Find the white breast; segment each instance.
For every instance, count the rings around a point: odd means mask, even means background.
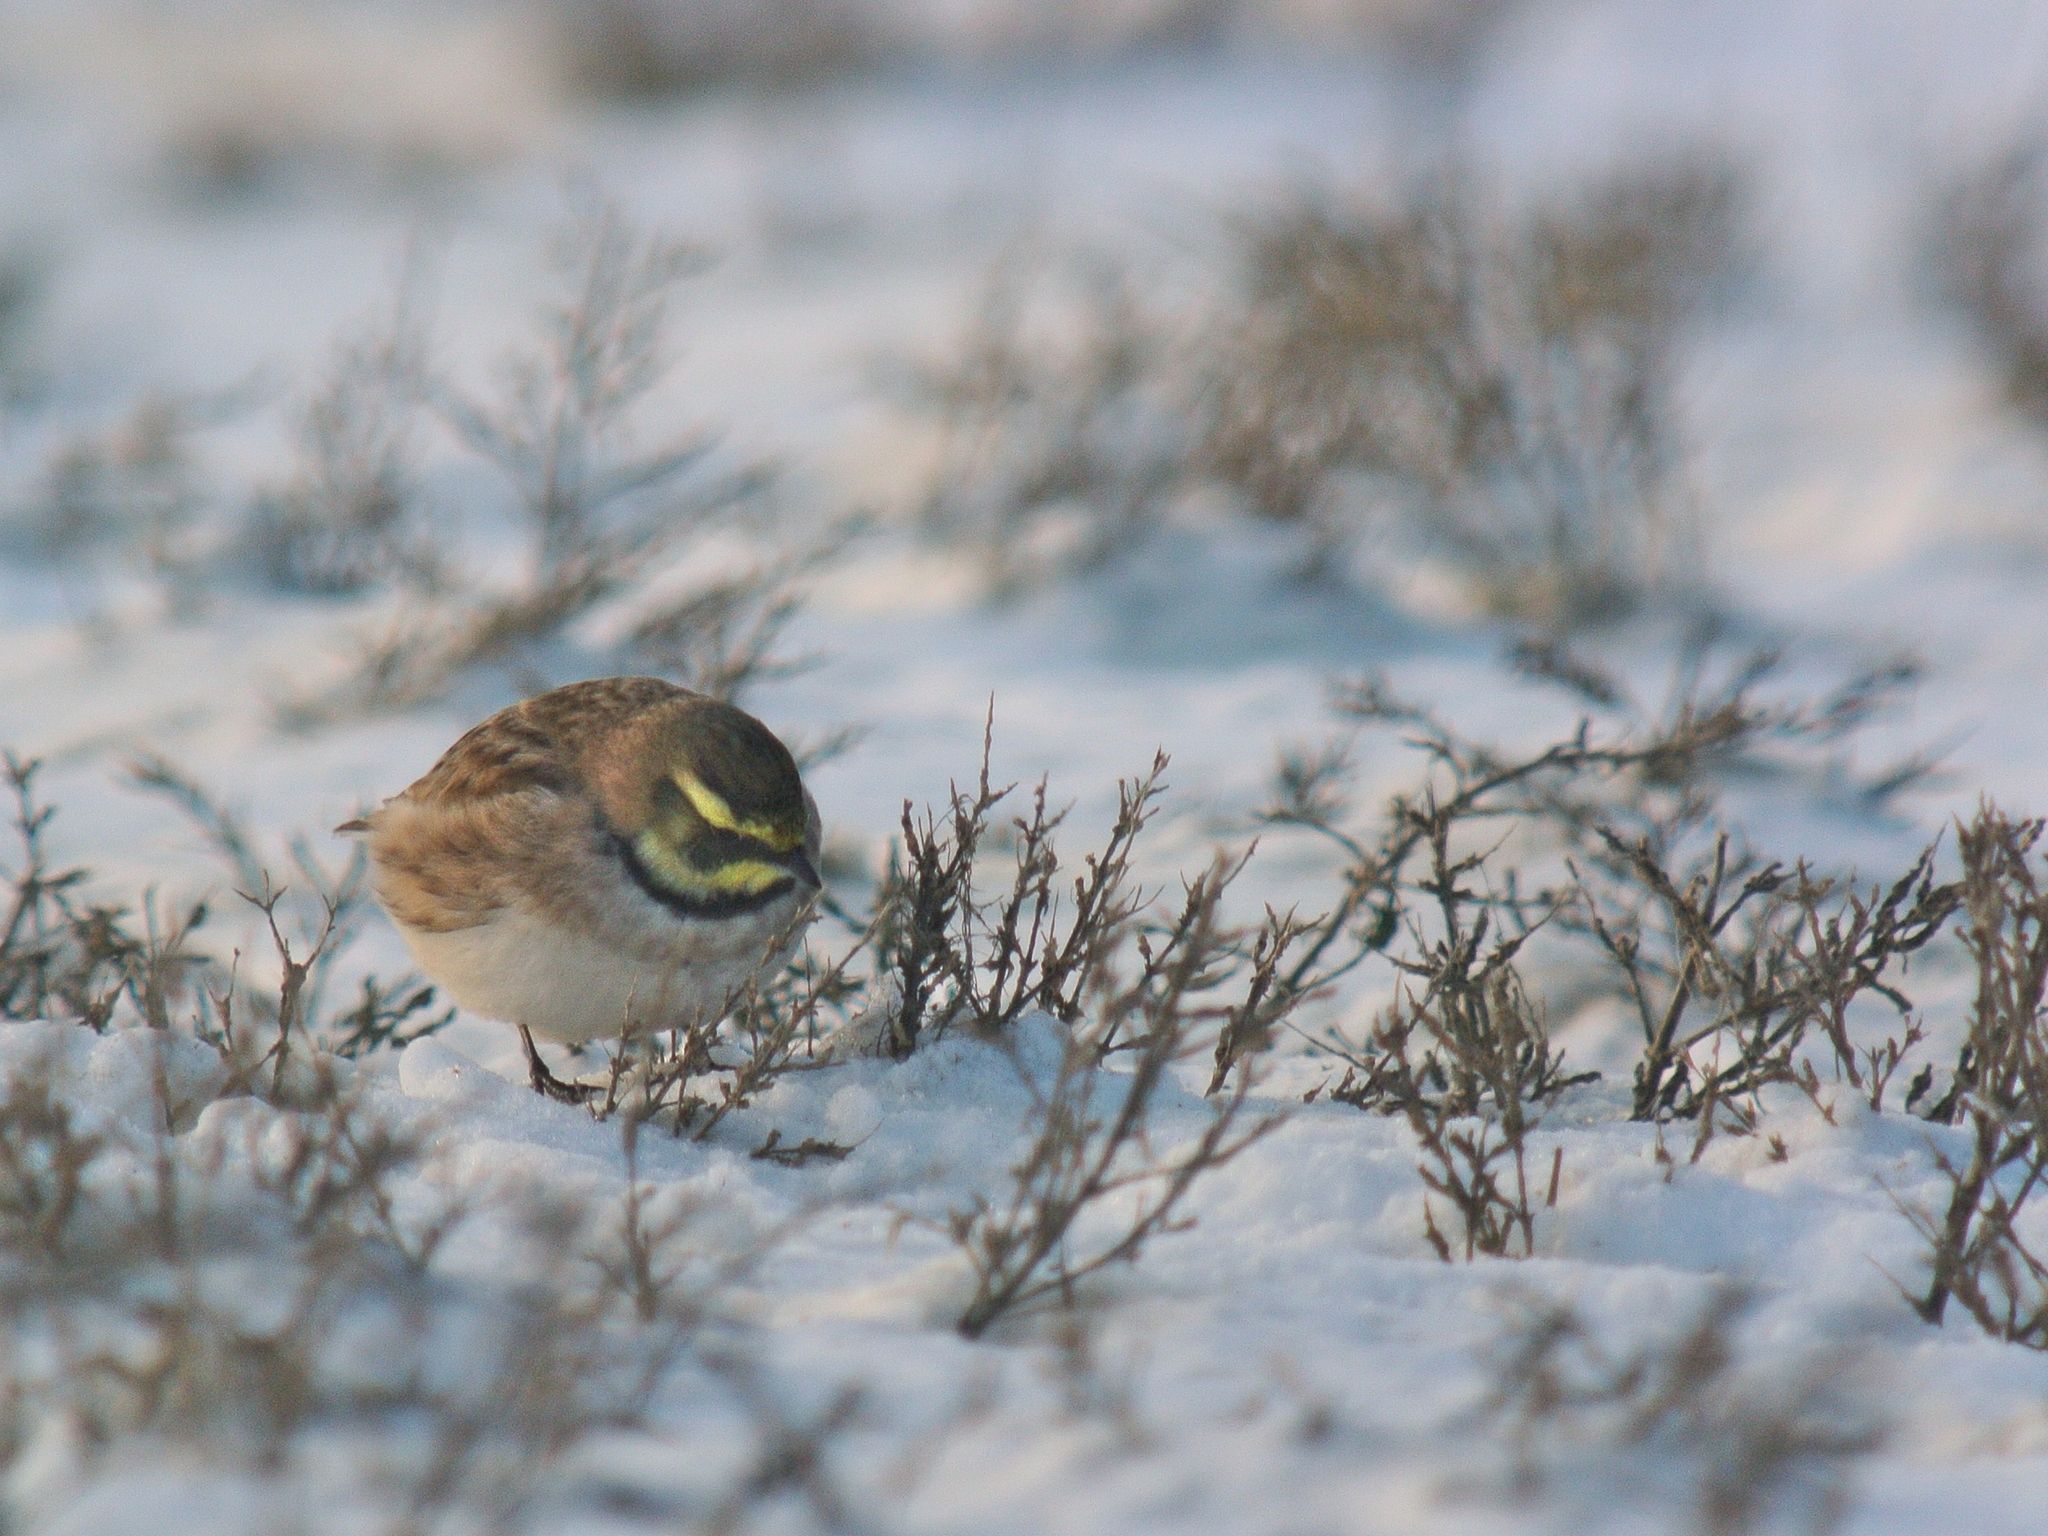
[[[538,1037],[571,1044],[678,1026],[724,1004],[762,965],[765,949],[789,918],[788,904],[779,903],[767,913],[726,923],[690,923],[665,917],[670,931],[657,959],[625,954],[580,934],[511,908],[479,926],[442,934],[399,925],[420,968],[468,1012],[528,1027]]]

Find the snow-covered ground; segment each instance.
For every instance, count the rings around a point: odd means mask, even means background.
[[[617,1201],[628,1183],[620,1128],[527,1093],[509,1030],[472,1019],[347,1072],[368,1113],[419,1138],[423,1155],[390,1177],[404,1222],[470,1210],[414,1280],[343,1280],[314,1376],[349,1378],[352,1406],[266,1451],[209,1408],[98,1453],[82,1422],[7,1423],[3,1527],[36,1532],[757,1529],[994,1533],[1801,1530],[2039,1532],[2048,1521],[2048,1357],[1910,1310],[1926,1251],[1903,1211],[1944,1197],[1935,1157],[1967,1155],[1964,1131],[1771,1090],[1761,1135],[1717,1137],[1695,1164],[1660,1160],[1655,1129],[1627,1122],[1626,1069],[1566,1098],[1531,1144],[1563,1174],[1529,1260],[1444,1264],[1430,1251],[1407,1125],[1303,1094],[1330,1064],[1283,1044],[1251,1105],[1285,1122],[1194,1186],[1179,1230],[1056,1308],[967,1341],[952,1328],[969,1284],[948,1216],[1006,1188],[1057,1053],[1049,1021],[1029,1019],[1014,1052],[955,1037],[897,1064],[860,1060],[786,1078],[702,1143],[642,1136],[637,1176],[680,1227],[671,1260],[706,1307],[638,1413],[534,1467],[468,1468],[460,1506],[402,1515],[449,1422],[363,1389],[423,1372],[486,1423],[524,1377],[520,1285],[563,1268],[550,1210]],[[718,425],[735,455],[774,455],[784,529],[873,509],[882,525],[815,577],[788,643],[817,664],[749,691],[748,707],[796,739],[864,732],[807,776],[838,843],[877,868],[906,801],[935,802],[972,774],[991,697],[999,779],[1050,777],[1084,842],[1107,824],[1118,780],[1167,750],[1173,791],[1143,860],[1161,886],[1250,834],[1279,749],[1324,736],[1330,679],[1376,670],[1474,735],[1527,745],[1572,714],[1501,661],[1515,635],[1397,565],[1354,593],[1299,586],[1264,537],[1175,535],[1135,566],[988,603],[968,557],[919,544],[902,525],[932,446],[878,380],[958,336],[988,265],[1022,238],[1091,243],[1172,265],[1223,213],[1307,176],[1374,182],[1443,125],[1370,47],[975,64],[609,107],[565,90],[525,7],[0,2],[0,242],[41,272],[13,403],[0,407],[0,493],[12,509],[42,493],[56,447],[165,390],[202,402],[199,523],[225,526],[289,472],[292,416],[335,341],[415,285],[442,366],[484,382],[546,292],[545,245],[583,186],[712,255],[678,302],[676,360],[643,419]],[[1942,773],[1867,816],[1789,786],[1747,790],[1743,807],[1772,853],[1887,875],[1978,797],[2047,811],[2048,462],[1915,262],[1929,181],[2037,121],[2048,77],[2048,13],[2024,0],[1536,0],[1491,36],[1457,114],[1467,156],[1521,189],[1699,141],[1726,149],[1753,178],[1755,271],[1740,300],[1686,355],[1687,480],[1705,511],[1705,587],[1737,636],[1783,648],[1795,674],[1829,678],[1900,651],[1926,662],[1918,691],[1857,738],[1860,765],[1941,747]],[[138,751],[169,759],[244,818],[270,856],[325,829],[408,782],[519,681],[486,672],[440,703],[302,730],[279,707],[342,671],[386,612],[372,599],[289,597],[233,575],[188,592],[105,550],[53,564],[12,542],[0,559],[0,746],[42,759],[55,848],[113,893],[220,891],[221,932],[243,921],[191,826],[121,771]],[[210,1301],[263,1330],[325,1261],[267,1186],[291,1113],[239,1095],[211,1104],[172,1142],[223,1212]],[[1632,1423],[1625,1408],[1488,1406],[1530,1318],[1568,1304],[1609,1363],[1681,1335],[1735,1286],[1734,1360],[1681,1411]],[[0,1081],[49,1070],[84,1124],[107,1137],[106,1189],[146,1186],[164,1157],[143,1038],[21,1020],[0,1032]],[[733,1494],[848,1388],[859,1402],[821,1444],[836,1499]],[[1283,836],[1250,867],[1241,904],[1326,905],[1335,870]],[[1684,624],[1654,612],[1584,643],[1654,695]],[[1416,776],[1414,756],[1374,737],[1359,752],[1363,805]],[[770,1131],[854,1146],[845,1160],[788,1168],[748,1157]],[[348,949],[342,979],[404,972],[403,946],[379,920]],[[1208,1121],[1194,1077],[1165,1089],[1151,1133],[1166,1146]],[[1771,1483],[1752,1439],[1819,1434],[1844,1437]],[[10,1291],[8,1369],[32,1377],[52,1349]],[[618,1391],[653,1338],[618,1323],[591,1377]],[[495,493],[473,467],[437,467],[428,491],[468,515]],[[1592,1021],[1551,1020],[1567,1051],[1606,1061]],[[1934,959],[1927,1002],[1960,1006],[1953,960]],[[510,563],[477,517],[464,558]]]

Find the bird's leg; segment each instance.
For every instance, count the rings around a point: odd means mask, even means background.
[[[529,1068],[530,1084],[533,1090],[560,1102],[574,1104],[585,1104],[599,1091],[595,1085],[567,1082],[554,1075],[546,1065],[538,1052],[527,1026],[519,1025],[518,1029]]]

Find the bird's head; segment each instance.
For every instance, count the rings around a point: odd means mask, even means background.
[[[807,797],[790,751],[762,723],[739,709],[711,700],[691,697],[636,722],[628,750],[610,755],[617,768],[601,777],[599,797],[636,878],[657,898],[691,909],[713,912],[748,910],[789,894],[808,895],[822,886],[808,841]]]

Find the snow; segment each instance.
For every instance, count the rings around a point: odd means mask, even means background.
[[[1902,1298],[1926,1262],[1905,1212],[1944,1196],[1935,1156],[1964,1156],[1964,1134],[1834,1095],[1832,1124],[1798,1092],[1767,1093],[1763,1137],[1720,1136],[1692,1163],[1689,1129],[1630,1125],[1608,1030],[1591,1015],[1561,1033],[1567,1051],[1610,1074],[1554,1108],[1530,1145],[1563,1173],[1530,1259],[1444,1265],[1430,1251],[1407,1127],[1305,1094],[1325,1065],[1289,1046],[1251,1100],[1286,1121],[1194,1187],[1179,1230],[1054,1307],[966,1341],[951,1326],[973,1285],[947,1221],[1005,1190],[1058,1057],[1057,1025],[1028,1018],[1012,1050],[953,1035],[900,1064],[859,1056],[785,1078],[701,1143],[643,1132],[632,1149],[652,1224],[674,1224],[678,1290],[704,1306],[638,1419],[607,1418],[560,1461],[485,1463],[466,1507],[402,1520],[440,1431],[401,1389],[508,1416],[539,1344],[528,1289],[595,1285],[593,1210],[615,1225],[628,1178],[621,1128],[527,1092],[510,1033],[474,1019],[342,1075],[370,1120],[418,1142],[388,1191],[409,1231],[459,1215],[421,1273],[329,1272],[277,1176],[318,1110],[216,1091],[220,1066],[190,1041],[23,1019],[0,1028],[0,1092],[45,1076],[106,1153],[93,1170],[109,1211],[144,1211],[168,1145],[214,1239],[195,1270],[206,1311],[259,1335],[316,1291],[321,1389],[351,1402],[272,1453],[205,1402],[95,1456],[88,1424],[60,1416],[0,1435],[0,1525],[63,1534],[484,1529],[499,1493],[506,1527],[580,1533],[705,1528],[764,1447],[764,1422],[811,1423],[848,1387],[860,1401],[826,1453],[844,1520],[785,1492],[750,1508],[740,1529],[1005,1533],[1704,1532],[1699,1491],[1734,1454],[1711,1422],[1631,1433],[1561,1410],[1522,1448],[1486,1400],[1518,1318],[1568,1303],[1609,1357],[1680,1334],[1727,1285],[1747,1287],[1726,1419],[1809,1386],[1883,1438],[1843,1460],[1842,1531],[2037,1533],[2048,1519],[2048,1357],[1984,1337],[1961,1315],[1930,1330]],[[1018,235],[1096,239],[1169,264],[1200,243],[1209,216],[1313,171],[1374,177],[1410,151],[1385,62],[1339,51],[937,71],[611,109],[563,94],[512,7],[247,4],[179,7],[0,5],[0,238],[50,253],[51,291],[33,330],[34,400],[0,422],[0,494],[18,499],[63,431],[108,423],[148,389],[291,394],[419,257],[438,354],[483,380],[544,291],[543,242],[579,180],[716,255],[680,306],[681,352],[654,417],[727,426],[734,451],[779,457],[790,524],[903,502],[930,450],[875,384],[881,365],[956,337],[986,267]],[[1755,294],[1687,359],[1686,400],[1715,583],[1738,628],[1824,676],[1903,648],[1929,664],[1920,692],[1858,742],[1865,764],[1941,743],[1946,768],[1881,819],[1752,786],[1743,803],[1771,850],[1885,874],[1983,794],[2020,811],[2048,806],[2044,461],[1911,269],[1915,187],[2031,111],[2048,57],[2041,10],[2020,0],[1563,1],[1528,6],[1485,54],[1464,117],[1472,151],[1521,188],[1702,133],[1755,157],[1764,242]],[[968,562],[887,530],[820,575],[791,639],[821,664],[750,695],[750,707],[797,738],[863,725],[856,747],[808,775],[833,835],[874,864],[911,802],[971,778],[991,697],[997,779],[1051,777],[1083,842],[1105,828],[1117,783],[1166,748],[1174,792],[1144,857],[1162,887],[1249,831],[1278,747],[1322,738],[1329,680],[1373,668],[1478,736],[1539,741],[1571,711],[1500,664],[1510,632],[1445,602],[1423,573],[1394,570],[1369,595],[1288,585],[1286,550],[1257,536],[1169,538],[1139,567],[986,604]],[[223,583],[186,611],[133,571],[0,557],[0,745],[44,759],[57,848],[110,892],[215,890],[224,927],[234,900],[192,831],[120,772],[135,751],[163,753],[240,812],[271,854],[325,829],[407,782],[515,684],[492,676],[439,705],[310,731],[284,729],[276,707],[354,655],[372,610]],[[274,184],[232,199],[180,188],[175,147],[237,115],[260,136],[275,90],[322,98],[288,122]],[[233,406],[202,438],[225,485],[276,484],[289,457],[289,409]],[[1243,907],[1326,901],[1332,871],[1302,842],[1275,835],[1237,893]],[[1601,657],[1655,694],[1682,625],[1653,615],[1601,640]],[[120,1343],[119,1288],[152,1297],[174,1271],[123,1250],[74,1322]],[[1163,1088],[1150,1135],[1162,1150],[1193,1140],[1210,1114],[1195,1076]],[[605,1351],[597,1391],[621,1391],[649,1337],[617,1323],[556,1342]],[[403,946],[379,921],[350,947],[339,982],[405,971]],[[57,1347],[8,1293],[8,1369],[36,1377]],[[1413,758],[1375,737],[1357,748],[1367,800],[1413,779]],[[851,1146],[846,1158],[786,1168],[748,1156],[770,1132]],[[1814,1529],[1829,1501],[1810,1487],[1738,1529]],[[1952,1008],[1960,982],[1935,966],[1924,1002]]]

